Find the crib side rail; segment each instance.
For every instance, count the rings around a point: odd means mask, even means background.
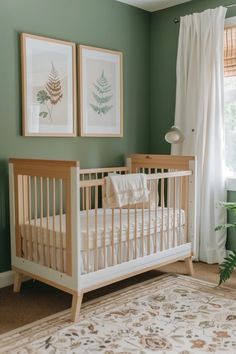
[[[162,179],[178,177],[190,176],[192,175],[192,171],[186,170],[188,171],[183,171],[167,172],[151,174],[146,176],[146,179],[149,180]],[[82,180],[80,183],[80,187],[102,186],[106,185],[105,184],[105,179],[95,179],[93,180]]]
[[[9,163],[10,175],[11,208],[12,246],[12,260],[16,257],[42,265],[70,276],[72,275],[72,227],[72,199],[71,195],[72,185],[72,169],[79,167],[79,162],[75,161],[62,161],[19,159],[10,159]]]
[[[119,167],[114,167],[98,168],[94,168],[80,169],[80,175],[82,176],[86,175],[90,175],[90,178],[91,180],[94,175],[95,179],[102,178],[109,173],[125,173],[129,172],[129,168],[126,166],[121,166]]]
[[[107,209],[103,206],[99,208],[99,196],[104,195],[105,183],[105,179],[86,180],[80,181],[80,195],[84,195],[85,201],[85,208],[83,216],[82,229],[84,242],[82,248],[84,263],[83,273],[86,274],[121,264],[122,263],[137,260],[145,256],[150,256],[162,251],[166,251],[188,243],[187,235],[188,223],[188,194],[189,180],[192,175],[192,171],[180,171],[157,173],[147,175],[147,182],[150,193],[148,202],[130,205],[120,208]]]
[[[81,182],[83,186],[89,185],[89,183],[91,187],[94,183],[101,186],[103,184],[104,178],[110,174],[126,174],[130,172],[130,171],[129,167],[125,166],[120,166],[122,167],[114,167],[87,169],[80,169],[80,182]],[[89,204],[88,207],[89,209],[94,208],[95,196],[95,190],[89,189],[89,198],[86,199],[86,191],[85,187],[81,189],[80,200],[80,209],[82,210],[86,210],[86,200],[87,200]],[[101,205],[101,201],[102,195],[101,188],[98,188],[98,205],[102,206]],[[84,184],[84,182],[88,182],[88,184]],[[102,181],[101,183],[98,181]]]

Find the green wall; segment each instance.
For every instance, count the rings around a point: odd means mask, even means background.
[[[150,82],[149,78],[150,58],[150,14],[144,11],[123,4],[113,0],[0,0],[0,46],[1,50],[0,61],[0,118],[1,122],[0,137],[0,272],[10,269],[9,203],[8,194],[8,175],[7,158],[12,157],[24,157],[80,160],[83,167],[89,167],[122,165],[126,154],[134,152],[149,152],[149,109],[150,105],[149,96]],[[27,32],[75,42],[79,43],[122,51],[124,55],[124,138],[44,138],[30,137],[26,138],[21,136],[21,90],[19,32]]]
[[[236,250],[236,232],[235,228],[229,228],[228,231],[228,236],[227,240],[226,247],[228,250]],[[236,191],[229,191],[228,194],[227,198],[229,202],[236,202]],[[231,223],[235,223],[236,221],[236,214],[231,211],[229,211],[228,214],[228,222]]]
[[[233,0],[196,0],[151,14],[113,0],[0,0],[0,46],[1,50],[0,61],[0,118],[1,122],[0,137],[0,272],[10,269],[9,201],[8,194],[8,172],[7,161],[9,157],[24,157],[80,160],[83,167],[122,165],[126,154],[136,152],[169,153],[169,145],[164,142],[164,134],[174,121],[175,93],[176,80],[175,75],[176,59],[179,25],[173,23],[173,18],[221,5],[231,4]],[[122,51],[124,55],[124,138],[25,138],[21,136],[21,90],[19,32],[27,32],[99,47],[108,48]],[[236,237],[229,234],[228,246],[236,249]],[[227,11],[227,16],[236,15],[236,7]],[[235,194],[229,192],[229,198],[235,199]]]
[[[151,50],[151,79],[150,83],[151,97],[150,137],[151,141],[151,153],[170,153],[170,145],[164,141],[165,132],[173,125],[174,121],[175,101],[176,79],[176,62],[178,41],[179,29],[179,24],[175,24],[173,21],[174,18],[195,12],[200,12],[209,8],[214,8],[220,5],[224,6],[236,2],[231,0],[192,0],[192,1],[151,14],[151,40],[150,44]],[[228,233],[227,248],[236,250],[236,234],[235,230],[230,229]],[[236,16],[236,7],[228,9],[226,17]],[[232,192],[228,192],[228,201],[236,201],[236,193]],[[229,214],[230,220],[233,216]]]

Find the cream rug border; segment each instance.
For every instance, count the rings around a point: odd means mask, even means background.
[[[225,297],[225,292],[231,298],[236,300],[236,289],[234,289],[224,286],[219,287],[219,286],[213,283],[184,275],[172,274],[164,274],[152,278],[143,282],[135,284],[114,292],[101,296],[96,299],[91,300],[86,302],[82,304],[81,311],[81,315],[83,315],[85,311],[89,311],[92,306],[97,303],[101,306],[104,302],[108,305],[107,301],[108,298],[110,303],[116,296],[123,295],[124,297],[129,296],[129,293],[136,289],[141,289],[147,285],[156,281],[161,283],[161,280],[168,281],[171,279],[178,278],[183,280],[189,282],[188,286],[202,285],[203,289],[200,288],[197,290],[207,292],[210,290],[210,292],[214,291],[214,295]],[[51,315],[17,328],[13,330],[6,332],[0,335],[0,341],[7,337],[11,337],[15,336],[18,332],[24,332],[45,322],[51,321],[58,317],[65,316],[70,314],[71,308]],[[73,324],[72,320],[67,322],[66,326]]]

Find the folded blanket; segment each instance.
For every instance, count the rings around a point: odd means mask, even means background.
[[[112,208],[121,207],[130,204],[142,203],[148,201],[149,193],[147,186],[147,180],[145,174],[129,174],[123,175],[116,174],[105,177],[105,194],[103,200],[104,206],[107,208]]]

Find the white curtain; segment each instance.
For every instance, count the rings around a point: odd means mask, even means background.
[[[214,232],[215,225],[225,222],[225,211],[216,204],[225,200],[224,166],[223,157],[223,117],[224,69],[223,65],[224,39],[224,22],[227,8],[219,7],[215,9],[210,9],[203,12],[185,16],[181,18],[178,48],[175,124],[181,129],[185,136],[185,141],[181,144],[172,145],[172,154],[191,155],[196,155],[198,163],[197,174],[197,258],[208,263],[217,263],[222,261],[226,254],[225,247],[226,236],[225,232]]]

